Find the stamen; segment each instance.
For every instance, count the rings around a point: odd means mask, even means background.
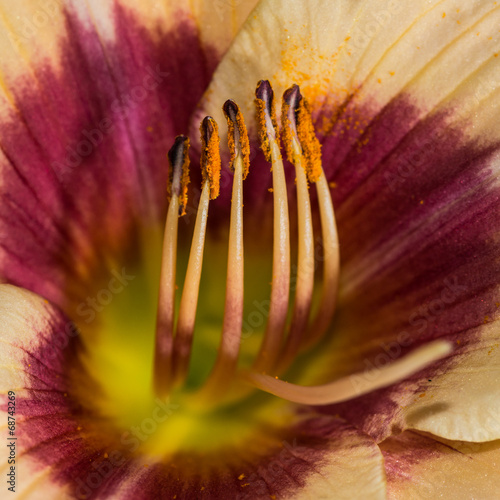
[[[199,203],[189,258],[181,300],[174,344],[174,377],[176,385],[184,382],[188,370],[197,308],[202,267],[209,205],[209,200],[217,197],[219,193],[221,160],[220,160],[218,126],[212,117],[206,117],[202,122],[200,128],[202,148],[201,161],[203,187]]]
[[[261,147],[266,157],[272,164],[274,215],[273,240],[273,259],[271,301],[264,337],[258,354],[253,366],[254,371],[266,371],[273,367],[279,354],[286,324],[289,299],[290,271],[290,250],[289,219],[286,182],[282,160],[280,152],[274,101],[274,93],[268,81],[260,81],[257,87],[255,103],[257,108],[257,118]]]
[[[282,112],[282,137],[288,157],[295,167],[297,191],[298,223],[298,269],[293,309],[288,335],[284,341],[289,303],[290,279],[290,235],[286,180],[280,150],[273,91],[268,81],[260,81],[256,90],[257,119],[262,150],[270,163],[273,180],[273,263],[270,307],[263,339],[250,373],[241,376],[250,384],[285,399],[304,404],[321,405],[343,401],[392,384],[416,372],[450,352],[451,344],[444,341],[436,341],[417,349],[391,365],[315,387],[304,387],[284,382],[257,372],[284,371],[301,350],[310,346],[323,336],[331,323],[336,303],[339,268],[339,249],[334,210],[328,183],[321,164],[321,147],[315,135],[310,111],[296,84],[284,93]],[[188,373],[198,302],[210,200],[219,195],[220,165],[218,126],[211,117],[206,117],[200,126],[202,149],[201,159],[202,189],[180,304],[175,339],[173,335],[174,319],[178,217],[185,213],[187,199],[189,139],[178,136],[169,154],[170,169],[168,186],[169,204],[165,227],[155,345],[154,384],[156,393],[162,397],[168,394],[174,383],[183,384]],[[205,384],[187,399],[206,407],[208,403],[229,402],[228,391],[235,380],[243,325],[244,274],[243,233],[243,181],[249,172],[249,141],[242,115],[237,105],[228,99],[223,108],[228,124],[228,141],[231,154],[230,168],[234,173],[231,206],[225,304],[220,344],[215,364]],[[320,302],[315,318],[309,322],[314,284],[314,245],[309,183],[314,183],[317,189],[324,251],[323,282]],[[246,391],[235,385],[237,397],[246,396]]]
[[[318,310],[306,337],[304,348],[311,346],[321,339],[326,332],[334,316],[338,290],[339,267],[340,261],[338,236],[333,205],[327,180],[322,168],[318,181],[316,183],[320,213],[323,249],[323,280],[321,297]]]
[[[237,364],[239,352],[243,319],[244,269],[243,240],[243,180],[248,173],[249,161],[249,145],[247,131],[239,108],[233,101],[227,100],[223,107],[228,125],[228,138],[229,146],[232,152],[231,163],[231,168],[234,172],[231,208],[225,306],[221,341],[215,365],[205,385],[200,391],[197,399],[213,402],[221,399],[226,393],[233,379]]]
[[[249,383],[266,392],[295,403],[310,405],[325,405],[343,402],[391,385],[416,373],[432,363],[444,357],[452,351],[452,344],[446,341],[438,340],[425,345],[416,349],[409,354],[389,365],[349,376],[324,385],[307,387],[293,384],[262,374],[248,373],[243,376]]]
[[[187,202],[187,185],[189,181],[188,169],[189,165],[189,139],[184,136],[178,136],[168,154],[170,166],[167,190],[169,198],[169,202],[164,235],[159,296],[156,328],[154,370],[154,388],[156,393],[162,397],[168,394],[171,381],[171,361],[173,340],[175,290],[178,217],[184,215]]]
[[[339,264],[339,244],[333,205],[329,187],[322,167],[321,156],[321,146],[315,134],[310,111],[306,100],[303,96],[299,102],[297,113],[297,133],[305,162],[308,178],[311,183],[316,183],[320,213],[322,236],[322,241],[324,252],[322,293],[319,308],[305,339],[304,347],[308,347],[316,343],[325,333],[334,316],[338,286]]]
[[[296,355],[303,340],[303,335],[307,328],[312,299],[314,283],[314,250],[312,217],[306,172],[308,161],[301,146],[298,134],[297,115],[302,97],[298,86],[294,85],[284,93],[283,99],[282,114],[283,139],[288,158],[295,165],[296,177],[298,213],[298,264],[296,288],[292,319],[289,332],[278,371],[285,370]]]

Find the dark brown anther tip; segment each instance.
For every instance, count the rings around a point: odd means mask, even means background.
[[[295,84],[285,91],[283,95],[283,101],[295,111],[298,109],[300,101],[301,101],[302,97],[299,86]]]
[[[168,153],[168,157],[172,167],[182,167],[184,159],[185,152],[185,148],[188,147],[189,141],[188,137],[182,135],[178,135],[175,139],[174,143]]]
[[[223,106],[223,110],[227,118],[231,120],[234,123],[236,123],[236,119],[239,112],[239,108],[237,104],[233,101],[229,99],[225,102]]]
[[[203,136],[203,140],[206,146],[209,143],[212,136],[215,130],[214,123],[214,119],[210,116],[206,116],[203,120],[201,129]]]
[[[255,94],[256,98],[262,100],[265,104],[267,112],[271,115],[272,102],[274,97],[274,93],[270,84],[269,80],[262,80],[258,82]]]

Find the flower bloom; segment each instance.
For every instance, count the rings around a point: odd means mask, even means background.
[[[494,498],[499,486],[500,401],[498,320],[500,305],[498,83],[500,79],[500,7],[494,1],[282,1],[193,3],[114,0],[95,2],[25,0],[2,10],[0,203],[1,427],[9,441],[8,458],[0,468],[9,488],[27,498],[432,498],[436,496]]]

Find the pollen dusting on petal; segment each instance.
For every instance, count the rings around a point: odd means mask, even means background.
[[[201,123],[200,128],[202,146],[201,161],[203,183],[208,180],[210,188],[210,199],[213,200],[219,196],[220,188],[221,160],[220,155],[218,126],[215,120],[211,117],[207,116]]]
[[[304,97],[299,102],[296,114],[297,122],[297,134],[302,149],[302,153],[306,163],[306,171],[309,182],[314,183],[319,179],[322,171],[321,150],[321,146],[316,136],[308,104]]]
[[[243,116],[237,104],[233,100],[229,100],[224,104],[223,109],[228,125],[228,146],[231,154],[230,163],[230,168],[234,173],[234,162],[237,156],[241,156],[243,163],[243,179],[246,179],[249,171],[250,163],[250,149],[248,135]]]
[[[169,203],[173,195],[179,196],[179,216],[184,216],[188,198],[188,191],[187,187],[190,181],[189,172],[189,166],[190,162],[189,155],[189,149],[190,145],[189,138],[183,135],[176,137],[175,142],[168,154],[170,166],[169,171],[169,177],[167,185],[167,193]]]
[[[278,129],[274,97],[272,89],[268,81],[260,81],[257,87],[255,100],[256,112],[256,119],[261,148],[265,156],[267,161],[272,163],[271,150],[271,140],[277,140],[279,146],[279,135],[275,134]]]

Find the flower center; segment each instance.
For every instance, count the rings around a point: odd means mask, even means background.
[[[297,273],[293,301],[289,300],[291,280],[290,231],[287,191],[272,89],[268,81],[260,81],[256,91],[257,120],[262,151],[271,165],[273,184],[273,254],[270,305],[263,339],[249,371],[242,372],[238,367],[243,320],[245,284],[244,267],[243,184],[250,167],[248,138],[242,114],[235,103],[229,99],[223,106],[228,126],[228,144],[231,155],[230,166],[233,174],[224,311],[217,357],[208,377],[192,396],[200,405],[207,406],[233,400],[246,394],[251,385],[289,400],[311,404],[328,404],[361,395],[348,379],[317,387],[302,387],[280,381],[278,377],[290,367],[299,354],[315,345],[325,335],[334,313],[338,287],[339,251],[334,211],[329,186],[321,165],[321,148],[315,134],[308,106],[296,84],[283,94],[281,122],[281,136],[288,159],[295,167],[298,212]],[[156,331],[154,369],[154,386],[156,394],[163,398],[186,382],[193,344],[210,200],[215,199],[219,193],[220,161],[218,127],[212,117],[206,117],[200,126],[202,150],[201,160],[202,188],[179,308],[175,307],[178,219],[185,214],[189,177],[189,140],[183,136],[177,137],[169,153],[170,173],[168,192],[170,198],[165,227]],[[380,370],[377,377],[369,378],[363,393],[393,383],[415,372],[449,352],[449,344],[437,341],[413,352],[408,357]],[[318,305],[312,314],[312,300],[315,289],[315,256],[313,222],[309,190],[311,184],[316,188],[320,216],[323,253],[323,282]]]

